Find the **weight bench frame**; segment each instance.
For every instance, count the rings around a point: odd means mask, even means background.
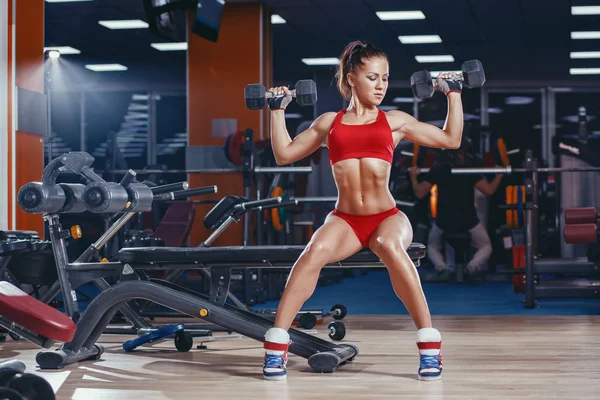
[[[141,299],[159,304],[195,318],[201,318],[228,331],[233,331],[262,342],[266,331],[274,325],[273,321],[249,311],[227,304],[226,300],[231,279],[231,268],[291,268],[304,246],[283,246],[294,254],[288,258],[279,256],[276,260],[270,261],[265,257],[259,261],[224,261],[218,256],[206,263],[198,260],[176,261],[152,261],[152,253],[227,253],[243,250],[245,246],[184,248],[150,248],[122,249],[119,254],[122,262],[69,263],[66,252],[65,232],[62,228],[57,215],[47,215],[51,239],[62,293],[73,294],[73,288],[95,279],[95,283],[102,280],[108,286],[90,303],[87,310],[77,322],[78,327],[72,342],[63,345],[56,352],[40,352],[35,359],[42,369],[59,369],[76,362],[91,359],[98,359],[104,351],[103,347],[95,344],[119,309],[129,319],[128,310],[146,326],[151,326],[126,303],[132,300]],[[348,345],[335,345],[330,342],[290,328],[291,346],[289,351],[307,359],[314,372],[332,372],[339,366],[353,359],[359,353],[355,347]],[[210,295],[206,296],[165,281],[152,282],[140,279],[144,270],[189,270],[206,269],[210,271],[211,281]],[[368,250],[364,250],[339,263],[328,264],[325,268],[348,268],[383,267],[381,261]],[[417,265],[425,255],[425,245],[413,244],[408,252]],[[78,306],[70,295],[64,297],[66,309],[78,316]],[[111,286],[102,278],[110,276],[120,276],[121,282]],[[261,246],[262,251],[269,255],[269,249],[281,251],[281,246]],[[136,260],[135,254],[150,255],[144,260]],[[205,310],[206,315],[202,316],[201,310]]]
[[[274,321],[226,303],[231,277],[231,269],[248,267],[265,268],[286,266],[291,267],[296,258],[296,253],[286,262],[281,255],[276,263],[268,260],[244,262],[218,261],[218,256],[209,262],[204,263],[197,261],[168,262],[136,261],[134,256],[157,253],[187,253],[194,254],[228,252],[238,250],[243,252],[244,247],[223,247],[221,248],[155,248],[123,249],[119,252],[123,263],[112,263],[68,264],[64,272],[76,270],[83,266],[87,269],[95,267],[104,268],[107,264],[118,265],[132,272],[122,276],[125,280],[112,286],[98,295],[90,304],[80,320],[73,341],[63,345],[57,352],[42,352],[37,354],[36,360],[42,369],[58,369],[75,362],[88,358],[92,354],[96,358],[102,354],[103,348],[96,343],[118,310],[129,301],[139,299],[150,301],[178,311],[189,316],[202,319],[231,331],[236,332],[262,342],[268,329],[274,326]],[[308,359],[309,364],[314,372],[333,372],[339,366],[351,361],[358,353],[358,349],[350,345],[337,345],[295,329],[289,329],[291,341],[290,352]],[[140,281],[134,271],[138,269],[148,270],[179,269],[190,270],[208,268],[211,272],[211,288],[209,296],[191,292],[172,283]],[[425,255],[425,246],[416,243],[411,250],[413,257],[417,260]],[[377,260],[366,264],[356,260],[354,267],[382,267],[381,262]],[[328,264],[329,268],[350,267],[343,262]],[[259,250],[268,253],[270,249],[278,246],[260,246]],[[361,252],[357,258],[367,258],[370,252]],[[303,246],[288,246],[295,252],[300,251]],[[257,249],[245,247],[253,252]]]
[[[86,262],[94,256],[100,248],[96,244],[83,253],[75,263],[70,263],[67,255],[65,238],[70,237],[70,231],[62,229],[57,212],[43,215],[48,224],[58,277],[58,284],[62,293],[66,314],[77,322],[77,330],[71,342],[63,344],[59,350],[38,353],[36,360],[42,369],[58,369],[75,362],[90,359],[98,359],[105,349],[95,343],[119,309],[132,322],[136,320],[142,327],[151,326],[126,304],[130,300],[141,299],[156,303],[196,318],[201,318],[212,323],[262,342],[268,329],[274,326],[274,322],[257,314],[225,303],[229,293],[232,268],[248,268],[291,267],[305,246],[286,246],[283,251],[296,253],[269,260],[269,246],[258,249],[264,252],[259,259],[249,262],[243,257],[237,260],[223,261],[223,253],[228,254],[236,250],[244,252],[244,247],[157,248],[149,248],[120,250],[121,263]],[[332,372],[339,366],[353,359],[358,353],[358,349],[351,345],[338,345],[291,328],[290,335],[292,342],[290,351],[309,360],[309,364],[315,372]],[[183,289],[171,283],[154,283],[144,279],[144,273],[137,274],[137,270],[161,269],[166,268],[184,270],[204,269],[210,270],[211,282],[210,295],[206,296]],[[231,206],[232,211],[219,209],[219,226],[207,242],[216,237],[248,210],[280,204],[282,198],[241,203],[244,199]],[[74,288],[91,281],[103,290],[90,304],[84,314],[80,317]],[[382,267],[380,260],[371,251],[362,251],[342,262],[327,265],[327,267]],[[132,254],[164,253],[165,249],[170,255],[183,253],[186,257],[162,260],[126,258]],[[126,213],[98,240],[102,246],[118,231],[133,213]],[[409,251],[415,261],[425,256],[425,246],[416,243]],[[44,173],[58,174],[60,164],[57,160],[68,160],[69,154],[53,161],[51,170],[46,169]],[[188,253],[197,255],[215,253],[221,255],[209,260],[187,257]],[[121,282],[111,286],[103,279],[109,276],[120,276]],[[85,154],[86,163],[94,157]],[[83,171],[76,171],[92,181]],[[281,246],[271,246],[272,251],[276,248],[281,251]]]

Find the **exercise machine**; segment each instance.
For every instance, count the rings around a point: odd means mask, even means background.
[[[225,246],[217,247],[179,248],[160,247],[120,249],[118,262],[69,263],[65,255],[54,254],[62,260],[56,263],[67,315],[78,315],[68,272],[83,269],[96,272],[99,277],[119,276],[120,282],[103,290],[90,304],[78,320],[75,335],[71,341],[62,345],[57,351],[46,351],[38,353],[36,360],[42,369],[57,369],[82,360],[101,357],[104,349],[96,342],[118,310],[131,301],[141,299],[162,305],[194,318],[202,319],[231,331],[262,342],[266,331],[273,326],[273,322],[254,313],[226,303],[233,268],[290,268],[304,250],[304,246]],[[290,334],[291,341],[290,352],[306,358],[314,372],[332,372],[339,366],[353,359],[359,352],[355,346],[344,344],[335,344],[292,328]],[[127,196],[122,196],[122,185],[105,182],[88,170],[94,158],[86,153],[76,153],[79,163],[69,162],[69,157],[61,156],[63,165],[73,171],[80,173],[92,181],[88,189],[80,192],[82,201],[91,208],[104,212],[128,212]],[[209,296],[188,293],[173,284],[166,285],[143,280],[133,271],[140,270],[177,270],[209,269],[211,279]],[[329,268],[346,268],[383,267],[382,263],[374,253],[365,249],[345,260],[325,266]],[[64,248],[65,231],[56,218],[49,217],[62,209],[63,203],[52,206],[51,212],[21,205],[27,212],[43,212],[50,226],[52,242],[62,243],[57,249],[59,254]],[[282,199],[267,199],[250,202],[242,202],[226,209],[236,211],[273,205]],[[425,245],[414,243],[406,250],[416,265],[425,255]],[[57,191],[48,184],[45,192],[37,191],[39,196]],[[225,212],[213,215],[221,219],[229,220],[230,216]]]

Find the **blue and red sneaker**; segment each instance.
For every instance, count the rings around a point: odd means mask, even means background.
[[[275,328],[271,328],[265,336],[264,348],[265,352],[263,368],[263,375],[265,379],[272,380],[285,380],[287,375],[286,370],[288,357],[289,341],[289,336],[286,330]]]
[[[418,339],[417,344],[420,356],[420,364],[418,372],[418,379],[430,381],[433,380],[440,380],[442,375],[443,365],[441,351],[441,335],[435,328],[425,328],[418,331]]]

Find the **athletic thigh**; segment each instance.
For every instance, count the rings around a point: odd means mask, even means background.
[[[322,258],[325,263],[337,262],[349,257],[362,249],[362,245],[353,230],[347,222],[331,213],[326,218],[324,223],[320,228],[316,230],[303,253],[303,255],[308,255],[312,254]]]
[[[378,226],[369,239],[369,246],[376,254],[382,247],[385,248],[393,249],[399,246],[400,247],[405,250],[409,247],[413,239],[413,233],[412,226],[409,219],[403,212],[399,211],[399,212],[387,218]]]

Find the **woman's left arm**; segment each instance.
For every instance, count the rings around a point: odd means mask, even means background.
[[[401,139],[405,139],[414,143],[433,148],[451,149],[455,149],[460,146],[463,130],[463,111],[461,95],[462,83],[452,80],[451,72],[448,76],[442,75],[438,77],[436,82],[437,90],[441,91],[447,96],[448,104],[448,111],[443,130],[433,125],[421,122],[404,112],[392,110],[387,113],[389,122],[393,132],[397,133]]]
[[[450,93],[448,96],[448,114],[443,129],[430,124],[421,122],[410,115],[400,111],[392,110],[387,113],[390,125],[395,133],[399,134],[400,139],[405,139],[413,143],[433,148],[450,149],[455,149],[460,146],[463,129],[463,114],[461,96],[457,93]]]

